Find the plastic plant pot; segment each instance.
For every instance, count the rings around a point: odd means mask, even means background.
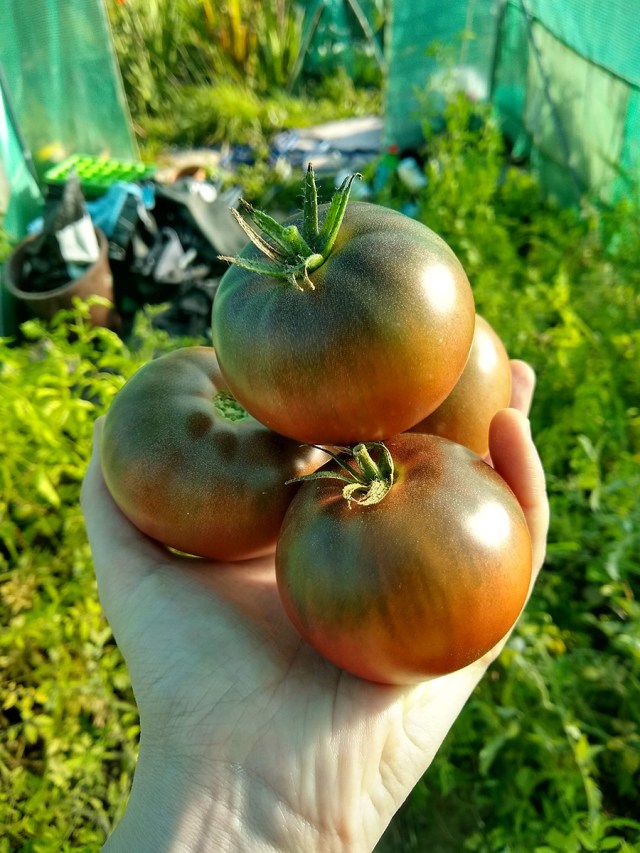
[[[99,247],[99,256],[96,262],[80,277],[54,289],[42,292],[31,292],[24,288],[23,270],[26,247],[37,235],[30,235],[19,244],[7,260],[4,272],[4,281],[7,291],[33,315],[45,320],[50,320],[59,310],[71,308],[74,296],[84,300],[93,295],[104,297],[114,303],[113,279],[108,256],[108,241],[101,229],[96,229]],[[92,305],[90,311],[90,320],[94,325],[108,328],[116,332],[120,326],[121,318],[112,306]]]

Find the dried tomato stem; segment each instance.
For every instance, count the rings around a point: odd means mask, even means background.
[[[346,464],[337,456],[324,448],[340,467],[339,471],[324,469],[296,478],[288,482],[323,479],[337,479],[346,483],[342,490],[343,496],[350,506],[353,501],[362,506],[377,504],[389,493],[394,481],[394,463],[388,448],[381,442],[360,443],[353,448],[343,448],[343,452],[352,457],[355,464]],[[381,450],[380,462],[376,463],[371,456],[370,451],[373,447]]]

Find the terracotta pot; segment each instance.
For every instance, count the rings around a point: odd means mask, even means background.
[[[18,245],[6,262],[4,276],[5,284],[8,291],[34,315],[46,320],[51,319],[57,311],[72,307],[72,300],[75,296],[85,300],[92,295],[99,295],[113,302],[113,279],[108,257],[108,241],[102,230],[96,229],[100,253],[97,261],[79,278],[49,291],[41,292],[32,292],[22,289],[22,272],[26,247],[37,235],[30,235]],[[119,328],[121,320],[114,308],[95,305],[90,308],[90,319],[93,324],[115,330]]]

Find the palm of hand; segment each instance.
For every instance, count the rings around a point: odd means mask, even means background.
[[[185,559],[178,573],[175,561],[162,566],[163,551],[143,540],[136,558],[141,563],[134,571],[144,575],[121,604],[118,617],[112,620],[115,636],[129,665],[147,746],[201,764],[215,778],[226,765],[239,765],[266,794],[275,796],[289,812],[339,837],[358,837],[366,843],[366,833],[386,824],[424,770],[488,663],[483,660],[457,673],[413,687],[400,688],[377,685],[355,678],[324,662],[295,632],[282,608],[275,584],[273,558],[263,558],[241,566],[215,567]]]

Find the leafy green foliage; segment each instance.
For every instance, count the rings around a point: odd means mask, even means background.
[[[449,241],[467,269],[480,311],[502,336],[512,355],[532,362],[539,376],[531,419],[547,474],[553,510],[547,561],[531,601],[505,652],[473,695],[440,752],[380,843],[380,853],[459,853],[557,853],[612,850],[627,853],[640,849],[637,782],[640,765],[640,608],[638,601],[640,495],[640,215],[631,201],[609,209],[562,210],[545,200],[532,176],[506,165],[499,133],[485,110],[456,98],[446,108],[444,133],[426,126],[426,186],[415,198],[394,179],[379,197],[390,206],[416,202],[419,217]],[[92,425],[133,370],[157,352],[184,344],[151,332],[143,316],[133,350],[108,331],[89,328],[79,307],[48,328],[33,320],[23,326],[23,342],[0,342],[0,414],[3,424],[0,463],[0,657],[4,674],[0,688],[0,851],[97,850],[124,807],[135,760],[138,721],[127,674],[100,610],[78,502],[80,483],[90,449]],[[262,192],[269,175],[259,175],[254,192]]]
[[[289,90],[293,87],[302,69],[305,51],[313,31],[312,25],[306,23],[305,7],[294,0],[279,0],[265,3],[260,0],[229,0],[225,5],[206,0],[202,0],[202,14],[196,24],[200,22],[203,38],[209,45],[212,64],[216,72],[239,81],[248,79],[252,87],[263,92],[272,91],[275,87]]]
[[[248,144],[258,149],[264,148],[268,137],[279,130],[381,110],[380,80],[369,86],[357,86],[342,67],[314,80],[301,72],[318,19],[295,0],[228,0],[224,4],[203,0],[111,0],[107,3],[118,60],[136,131],[141,137],[146,156],[152,159],[160,147],[172,145]]]
[[[190,84],[205,80],[209,81],[207,64],[196,44],[190,10],[191,5],[183,0],[129,0],[125,4],[110,0],[107,6],[117,55],[130,108],[135,115],[157,114],[162,111],[167,99],[171,97],[177,85]]]
[[[101,611],[79,504],[79,490],[91,447],[93,423],[105,410],[128,376],[156,353],[181,344],[151,330],[142,316],[136,331],[137,351],[130,351],[114,333],[88,325],[88,306],[79,304],[74,310],[60,313],[49,328],[36,319],[23,323],[21,344],[0,339],[0,419],[3,423],[0,462],[0,660],[3,675],[0,688],[0,850],[60,851],[98,849],[126,802],[136,755],[138,719],[126,670]]]
[[[160,150],[172,145],[191,146],[249,144],[258,155],[267,155],[268,141],[275,133],[290,127],[307,127],[317,123],[380,112],[380,94],[374,90],[357,90],[345,73],[339,73],[333,81],[312,85],[304,98],[277,90],[267,95],[259,94],[244,82],[222,79],[214,85],[184,85],[166,97],[164,112],[156,116],[140,115],[136,117],[147,139],[146,146],[152,145]]]
[[[488,112],[459,97],[445,108],[445,133],[426,132],[426,186],[416,199],[421,219],[451,243],[472,282],[478,310],[495,326],[513,357],[525,358],[537,369],[538,381],[531,420],[547,474],[552,514],[547,560],[533,597],[506,651],[471,699],[440,754],[388,832],[380,851],[528,851],[637,850],[640,844],[637,779],[640,762],[640,606],[633,591],[638,585],[640,544],[640,442],[638,401],[640,397],[640,234],[638,210],[628,201],[611,210],[562,210],[545,200],[532,176],[506,165],[500,135]],[[407,192],[392,184],[386,197],[398,206],[407,200]]]

